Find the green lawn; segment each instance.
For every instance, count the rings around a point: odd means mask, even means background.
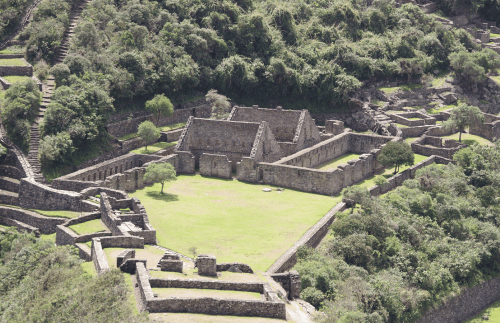
[[[140,248],[134,249],[136,253],[135,258],[139,259],[143,259],[147,260],[147,269],[156,268],[159,261],[165,252],[159,249],[155,248],[151,246],[145,245],[143,249]],[[105,248],[104,251],[107,257],[108,263],[111,268],[116,268],[116,259],[119,253],[120,253],[127,248]]]
[[[206,253],[215,255],[218,262],[230,262],[237,261],[249,264],[255,270],[265,271],[313,225],[341,200],[340,196],[335,198],[288,189],[281,193],[275,191],[263,193],[262,189],[272,186],[245,183],[234,180],[228,180],[191,175],[179,175],[177,181],[165,184],[165,195],[159,195],[160,183],[128,194],[132,197],[138,197],[146,209],[151,224],[156,230],[159,244],[183,254],[190,255],[189,248],[196,247],[199,254]]]
[[[95,269],[94,263],[91,261],[89,262],[82,262],[81,265],[82,268],[85,272],[93,277],[96,277],[97,275],[97,273]]]
[[[6,230],[9,228],[11,228],[11,227],[3,225],[0,225],[0,228]]]
[[[79,216],[83,213],[79,212],[62,210],[51,211],[45,210],[29,209],[27,210],[32,211],[45,216],[52,217],[74,218],[80,217]],[[13,208],[22,209],[24,209],[18,206],[5,204],[0,204],[0,206],[3,206]]]
[[[186,122],[182,122],[184,123],[178,123],[159,127],[160,131],[165,132],[176,129],[183,128],[186,124]],[[119,140],[123,140],[124,141],[139,137],[137,133],[132,133],[121,137],[118,137]]]
[[[394,123],[400,128],[409,128],[407,127],[409,126],[405,125],[398,123]]]
[[[405,85],[394,87],[381,87],[377,88],[377,89],[382,91],[389,95],[399,90],[405,91],[409,91],[422,88],[422,85],[420,84],[405,84]]]
[[[449,72],[445,71],[443,71],[441,72],[433,78],[432,83],[432,87],[441,87],[445,82],[449,74]]]
[[[492,145],[492,141],[489,140],[476,135],[472,135],[467,133],[462,133],[462,143],[464,143],[468,145],[471,145],[475,143],[481,144]],[[449,136],[443,136],[443,138],[452,139],[458,141],[459,137],[459,133],[455,133],[457,134],[447,135]]]
[[[11,59],[0,59],[0,66],[25,66],[26,64],[26,62],[22,59],[18,58],[15,58]]]
[[[413,118],[406,118],[409,120],[421,120],[422,118],[415,117]]]
[[[343,155],[328,162],[318,166],[315,168],[322,170],[330,170],[334,169],[338,167],[338,165],[345,163],[350,160],[354,159],[358,159],[361,154],[349,153],[344,155]]]
[[[454,107],[456,106],[452,105],[454,106],[447,105],[449,106],[445,106],[436,108],[432,108],[428,110],[427,111],[428,114],[437,114],[443,111],[445,111]]]
[[[490,33],[490,38],[495,38],[500,37],[500,34]]]
[[[142,147],[131,151],[131,153],[144,154],[150,154],[158,151],[162,149],[177,145],[177,141],[173,141],[175,142],[158,142],[147,146],[147,151],[145,147]]]
[[[464,322],[465,323],[481,323],[485,322],[492,323],[500,323],[500,301],[497,301],[477,315],[470,319]],[[485,316],[485,315],[489,317],[488,321],[483,320],[482,317]]]
[[[4,79],[11,83],[16,83],[23,82],[29,80],[33,79],[32,78],[28,76],[2,76]]]
[[[379,175],[381,175],[387,178],[387,179],[395,175],[394,172],[394,168],[388,168],[384,170],[382,171],[384,172],[379,173],[364,180],[357,184],[358,185],[362,187],[364,187],[368,189],[373,186],[376,185],[374,181],[375,177]],[[423,161],[429,157],[427,156],[420,155],[418,154],[414,154],[415,157],[414,164],[418,164],[418,163]],[[399,172],[401,172],[413,166],[413,165],[411,166],[401,166]]]
[[[54,244],[56,243],[56,233],[52,233],[54,234],[50,234],[48,235],[42,234],[40,237],[41,240],[48,241]]]
[[[17,54],[24,53],[26,50],[26,46],[21,46],[15,45],[6,48],[0,51],[0,54]]]
[[[103,225],[99,219],[94,219],[96,220],[93,220],[69,226],[69,228],[73,230],[76,234],[82,235],[100,232],[106,231],[106,227]]]
[[[209,297],[227,299],[233,299],[256,300],[261,300],[260,293],[224,290],[204,289],[182,288],[152,288],[153,292],[158,294],[159,298],[177,297],[196,298]]]
[[[404,139],[406,140],[405,141],[410,144],[411,143],[415,141],[421,137],[408,137]]]

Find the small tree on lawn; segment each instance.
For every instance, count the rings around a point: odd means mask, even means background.
[[[369,196],[371,196],[369,192],[366,188],[358,186],[354,185],[356,186],[352,186],[345,188],[342,190],[343,202],[347,204],[348,207],[351,207],[351,212],[352,214],[354,209],[356,205],[357,204],[361,204],[365,201],[371,197]]]
[[[160,116],[165,116],[169,117],[173,115],[174,110],[173,105],[169,99],[163,94],[155,95],[154,98],[146,102],[145,107],[146,109],[156,115],[156,126],[158,126]]]
[[[414,164],[414,154],[409,144],[403,141],[401,142],[395,142],[391,141],[386,144],[382,149],[380,154],[378,157],[379,162],[386,167],[395,167],[394,173],[398,173],[400,165],[405,165],[410,166]]]
[[[148,165],[144,176],[144,180],[148,182],[161,183],[161,194],[163,194],[164,182],[176,181],[176,172],[174,168],[171,164],[167,163],[155,163]]]
[[[452,110],[450,117],[447,121],[443,123],[443,128],[447,130],[458,129],[459,133],[459,142],[461,142],[461,136],[465,129],[469,127],[474,127],[484,123],[484,116],[479,108],[474,106],[470,106],[466,104],[460,104],[458,107]]]
[[[159,138],[161,135],[160,131],[152,122],[148,121],[144,121],[139,125],[138,130],[138,136],[144,140],[145,142],[146,150],[147,152],[147,148],[148,144]]]
[[[205,97],[207,102],[211,104],[213,116],[217,119],[221,119],[225,117],[228,113],[231,106],[229,99],[225,96],[217,93],[217,90],[212,89],[207,92],[207,93]]]

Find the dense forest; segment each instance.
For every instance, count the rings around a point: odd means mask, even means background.
[[[368,194],[360,201],[361,207],[352,212],[348,210],[338,217],[332,226],[332,235],[319,250],[302,249],[299,254],[299,262],[295,268],[301,273],[302,289],[301,297],[327,313],[322,322],[412,322],[432,307],[436,307],[462,287],[476,285],[482,280],[497,277],[500,272],[500,199],[500,142],[492,146],[476,145],[459,151],[454,157],[458,165],[430,165],[418,171],[414,179],[405,181],[403,185],[379,198],[370,198]]]
[[[32,235],[22,234],[12,231],[8,231],[4,233],[0,232],[0,321],[5,322],[135,322],[144,322],[148,320],[145,315],[138,316],[132,291],[131,283],[127,284],[121,272],[116,270],[94,277],[84,271],[75,248],[67,246],[56,246],[51,242],[37,239]]]

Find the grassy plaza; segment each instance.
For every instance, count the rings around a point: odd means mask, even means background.
[[[245,183],[238,181],[204,177],[197,175],[179,175],[177,181],[165,184],[164,194],[160,195],[160,183],[130,193],[130,197],[138,197],[146,209],[150,222],[157,231],[157,237],[160,245],[190,256],[190,248],[195,247],[198,254],[205,253],[216,255],[218,262],[231,262],[236,261],[249,264],[254,270],[265,271],[313,225],[341,200],[336,198],[288,189],[279,194],[274,188],[272,192],[263,192],[262,189],[271,186]]]

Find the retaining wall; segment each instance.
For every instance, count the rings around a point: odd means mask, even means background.
[[[0,216],[18,221],[40,229],[41,234],[51,234],[56,232],[56,227],[61,224],[69,220],[65,218],[46,217],[34,212],[26,210],[6,207],[0,205]]]
[[[32,66],[23,59],[23,61],[27,64],[23,66],[0,66],[0,76],[6,76],[10,75],[17,76],[29,76],[29,77],[33,76],[33,66]]]
[[[173,116],[169,117],[160,116],[158,125],[161,126],[179,123],[186,122],[190,116],[202,118],[207,118],[211,116],[211,106],[207,104],[192,108],[174,110]],[[137,132],[138,126],[141,123],[148,120],[156,124],[156,117],[151,114],[149,115],[135,118],[128,120],[121,121],[107,125],[108,133],[116,137],[121,137],[128,134]]]
[[[483,282],[477,286],[470,288],[463,288],[459,295],[446,301],[445,303],[438,308],[430,311],[414,323],[449,323],[464,322],[477,314],[495,302],[500,298],[500,278],[495,278],[488,281]]]
[[[448,159],[452,159],[454,154],[459,150],[468,146],[458,142],[452,139],[444,139],[440,137],[424,136],[411,143],[411,148],[414,153],[426,156],[430,156],[435,155],[443,157]]]
[[[105,272],[110,270],[110,267],[108,263],[106,254],[104,253],[102,245],[100,241],[101,238],[96,238],[92,239],[92,244],[91,248],[92,260],[97,273],[99,275]]]
[[[435,125],[436,123],[436,119],[425,114],[417,112],[408,112],[406,113],[390,114],[388,115],[391,119],[397,123],[412,127],[418,126],[429,125]],[[411,120],[408,118],[420,118],[417,120]]]
[[[190,279],[172,279],[154,278],[150,278],[150,284],[152,288],[181,288],[204,289],[224,290],[228,290],[248,292],[264,293],[264,282],[239,282],[217,281],[202,280]]]

